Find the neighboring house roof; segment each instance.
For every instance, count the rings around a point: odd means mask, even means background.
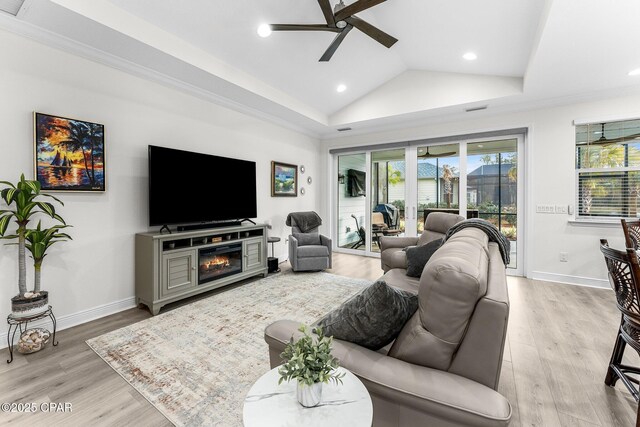
[[[498,170],[500,165],[497,164],[483,165],[477,168],[467,176],[497,176],[500,171],[502,176],[507,176],[510,170],[516,166],[515,164],[508,163],[510,164],[502,164],[501,169],[502,170]]]
[[[438,172],[438,176],[442,178],[443,171],[442,167],[437,168],[434,164],[433,164],[423,160],[418,161],[418,179],[436,179],[436,171]],[[393,168],[401,173],[401,179],[405,179],[405,161],[393,161],[389,163]],[[459,176],[458,172],[454,173],[455,178]]]

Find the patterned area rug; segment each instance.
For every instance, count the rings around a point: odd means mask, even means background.
[[[241,426],[243,401],[252,384],[269,369],[268,348],[263,337],[264,328],[278,319],[290,319],[310,324],[339,305],[371,282],[347,278],[326,273],[297,273],[288,272],[256,281],[209,297],[87,341],[92,349],[176,426]]]

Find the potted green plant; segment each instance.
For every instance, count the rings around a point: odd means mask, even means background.
[[[26,244],[26,249],[29,251],[34,262],[34,293],[39,293],[41,290],[41,271],[42,263],[47,254],[47,250],[55,243],[69,240],[73,240],[68,234],[59,232],[62,229],[72,227],[69,225],[56,225],[50,228],[43,229],[40,220],[37,225],[36,229],[28,229],[25,234]]]
[[[286,362],[277,370],[280,375],[279,384],[294,379],[298,382],[296,393],[298,401],[303,407],[314,407],[320,403],[322,394],[322,384],[331,381],[342,384],[342,378],[346,374],[337,372],[339,361],[331,355],[331,347],[333,338],[324,336],[321,326],[315,328],[311,331],[316,334],[315,338],[309,334],[309,328],[302,324],[298,330],[304,334],[297,342],[292,337],[281,356]]]
[[[12,313],[17,316],[32,315],[46,310],[48,306],[48,292],[28,292],[26,282],[26,236],[30,220],[37,214],[45,214],[65,225],[65,221],[56,212],[53,203],[37,200],[41,197],[49,197],[63,205],[61,201],[53,196],[41,192],[41,187],[39,181],[26,180],[23,173],[16,185],[6,181],[0,181],[0,185],[6,186],[0,192],[0,197],[6,205],[7,209],[0,209],[0,238],[7,240],[18,239],[18,283],[19,293],[12,300]],[[14,233],[7,235],[8,228],[13,218],[17,227]]]

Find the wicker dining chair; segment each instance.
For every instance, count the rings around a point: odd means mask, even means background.
[[[632,248],[637,251],[639,250],[640,246],[640,220],[629,221],[621,218],[621,222],[625,238],[626,248]]]
[[[632,248],[628,248],[624,251],[620,251],[610,248],[606,239],[600,239],[600,249],[604,256],[609,274],[609,280],[616,296],[617,306],[621,313],[621,321],[604,383],[609,386],[614,386],[618,379],[622,381],[634,398],[638,402],[640,395],[637,385],[639,384],[638,380],[628,374],[640,375],[640,368],[622,364],[623,354],[627,344],[640,354],[640,265],[636,251]],[[640,413],[637,413],[636,425],[640,425]]]

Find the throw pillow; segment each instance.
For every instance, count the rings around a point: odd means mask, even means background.
[[[315,323],[323,328],[324,333],[328,336],[357,344],[373,350],[378,350],[393,341],[398,335],[409,318],[414,314],[418,307],[418,300],[417,295],[392,288],[383,281],[379,280],[356,295]]]
[[[411,246],[406,249],[407,259],[407,270],[406,275],[408,276],[420,278],[425,266],[431,257],[443,243],[443,239],[437,239],[420,246]]]
[[[321,241],[319,233],[293,233],[293,237],[295,237],[298,241],[298,245],[301,246],[317,245],[321,245]]]

